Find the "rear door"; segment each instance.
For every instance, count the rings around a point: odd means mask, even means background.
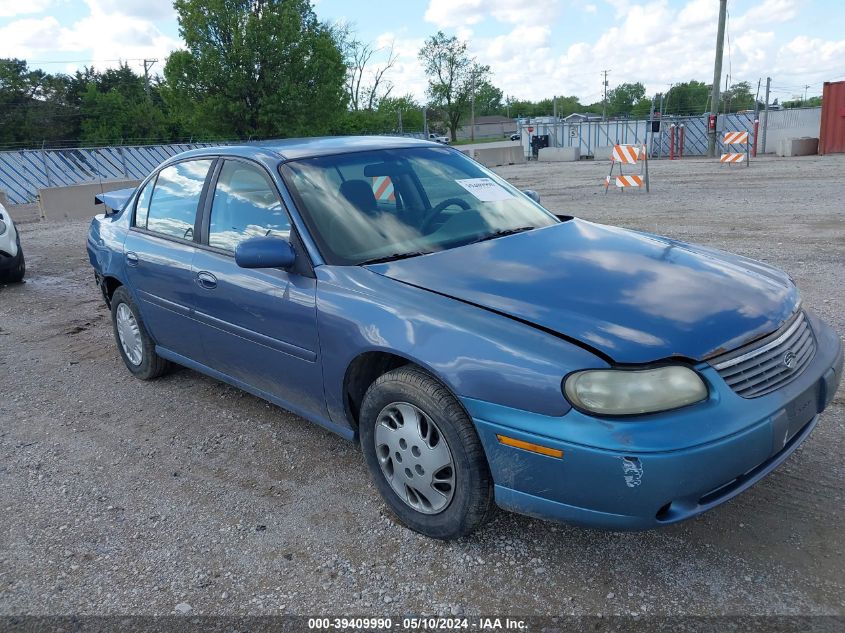
[[[253,237],[270,235],[291,239],[291,223],[275,186],[264,168],[250,161],[226,158],[217,169],[216,183],[209,189],[203,232],[203,246],[198,249],[193,261],[193,273],[197,287],[196,318],[203,323],[202,335],[210,366],[228,376],[280,399],[293,408],[325,415],[316,323],[316,283],[303,250],[298,248],[299,262],[308,264],[292,271],[277,269],[244,269],[237,266],[233,253],[240,241]]]
[[[148,330],[157,344],[173,352],[199,362],[203,361],[202,346],[197,325],[192,316],[197,289],[191,269],[199,233],[197,213],[204,195],[214,159],[209,158],[183,161],[166,167],[147,183],[138,196],[132,226],[124,243],[124,254],[128,281]]]

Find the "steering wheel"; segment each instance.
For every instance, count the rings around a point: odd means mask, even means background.
[[[425,232],[429,227],[443,212],[447,208],[454,205],[461,207],[464,210],[468,210],[472,207],[466,201],[460,198],[453,197],[443,200],[432,209],[429,215],[423,222],[421,227],[421,231]]]

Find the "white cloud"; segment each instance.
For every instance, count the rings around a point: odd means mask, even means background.
[[[743,29],[770,23],[774,23],[785,22],[795,17],[798,11],[798,0],[765,0],[752,7],[737,20],[733,24],[736,28]]]
[[[507,94],[538,100],[553,95],[578,95],[585,104],[601,99],[601,70],[610,69],[610,88],[619,83],[641,81],[649,94],[667,91],[671,84],[695,79],[709,83],[713,75],[718,4],[712,0],[690,0],[678,8],[665,0],[635,2],[631,0],[605,0],[615,11],[615,18],[606,13],[594,19],[611,23],[594,41],[574,41],[564,52],[555,54],[553,44],[559,32],[555,25],[529,27],[523,23],[516,23],[508,34],[470,41],[470,51],[483,63],[490,64],[496,84]],[[730,43],[723,60],[723,76],[730,71],[732,82],[745,81],[756,83],[757,78],[782,73],[801,77],[800,83],[813,83],[832,78],[829,73],[841,73],[845,41],[825,41],[819,38],[797,37],[783,44],[775,29],[764,26],[781,24],[794,17],[799,0],[761,0],[729,21]],[[788,79],[780,83],[797,83],[797,79]]]
[[[117,58],[137,60],[145,58],[158,58],[162,66],[168,53],[178,47],[181,43],[166,36],[150,21],[119,13],[93,13],[72,25],[63,35],[63,48],[74,50],[90,50],[94,60],[112,60]],[[115,65],[113,62],[99,65]]]
[[[56,18],[50,16],[42,18],[34,18],[15,20],[0,28],[0,42],[3,42],[3,56],[24,59],[32,57],[35,52],[43,50],[54,50],[57,42],[61,37],[62,29]]]
[[[12,21],[0,28],[0,40],[3,44],[4,55],[26,59],[37,58],[45,53],[53,56],[57,50],[63,53],[78,53],[80,57],[92,62],[68,64],[66,70],[70,72],[83,65],[93,65],[98,68],[113,67],[119,63],[118,59],[131,60],[131,65],[137,67],[141,58],[158,58],[162,67],[167,54],[179,46],[179,42],[164,35],[151,20],[120,12],[106,10],[98,0],[89,0],[92,13],[68,26],[61,25],[55,17],[25,18]],[[141,2],[129,2],[126,8],[131,11],[134,7],[140,10]]]
[[[845,56],[845,39],[834,41],[830,41],[804,36],[798,36],[780,47],[776,54],[773,74],[776,83],[781,82],[789,84],[802,83],[811,83],[814,79],[818,81],[820,77],[826,80],[844,79],[845,71],[842,61]]]
[[[478,24],[489,16],[500,22],[512,24],[542,20],[548,22],[556,17],[559,10],[560,0],[533,0],[529,4],[522,0],[430,0],[424,16],[425,20],[434,24],[441,28],[456,28],[460,26]]]
[[[176,18],[172,0],[85,0],[91,10],[92,14],[119,14],[151,20],[157,20],[171,18]]]
[[[585,5],[584,5],[583,9],[586,13],[593,14],[597,13],[598,9],[598,7],[594,4],[587,4]]]
[[[0,17],[15,17],[21,15],[25,15],[37,13],[41,13],[51,5],[53,0],[33,0],[23,3],[18,0],[0,0]]]

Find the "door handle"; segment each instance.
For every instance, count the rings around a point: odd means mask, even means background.
[[[134,252],[130,251],[125,254],[126,263],[131,266],[136,266],[139,262],[139,256]]]
[[[212,273],[205,271],[199,271],[196,276],[197,283],[202,287],[208,289],[212,289],[216,288],[217,284],[217,279]]]

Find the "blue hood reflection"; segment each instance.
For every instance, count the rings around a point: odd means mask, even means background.
[[[778,328],[796,309],[800,297],[786,273],[745,258],[660,237],[575,219],[561,224],[428,255],[368,267],[388,277],[519,318],[587,344],[620,363],[642,363],[675,356],[699,360],[738,346]]]

